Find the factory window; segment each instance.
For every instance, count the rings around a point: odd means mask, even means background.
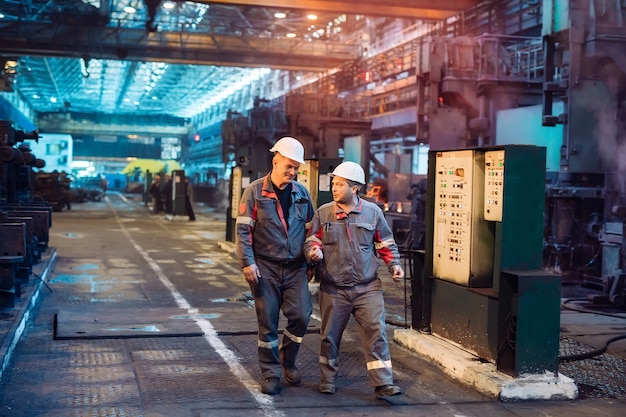
[[[421,144],[415,148],[415,150],[413,153],[413,162],[412,173],[419,175],[426,175],[428,170],[428,159],[429,145]]]

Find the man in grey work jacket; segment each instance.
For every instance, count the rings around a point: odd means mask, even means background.
[[[399,252],[390,228],[381,209],[373,203],[361,199],[358,195],[359,188],[365,184],[365,175],[361,166],[353,162],[343,162],[331,173],[333,201],[320,206],[316,211],[309,235],[306,240],[304,252],[310,264],[317,264],[320,279],[319,302],[322,322],[320,332],[321,343],[319,360],[321,379],[319,391],[326,394],[333,394],[337,391],[335,385],[338,369],[338,359],[342,335],[352,313],[359,327],[370,385],[375,387],[375,394],[380,397],[402,394],[401,388],[393,384],[392,365],[385,330],[385,317],[382,284],[377,272],[380,258],[385,262],[394,281],[399,281],[405,276],[400,264]]]
[[[243,192],[236,222],[236,252],[246,280],[250,285],[255,304],[258,324],[258,359],[264,381],[260,389],[264,394],[274,395],[279,393],[281,375],[292,385],[297,385],[302,381],[295,362],[299,348],[306,331],[312,310],[307,275],[307,265],[303,252],[303,245],[314,211],[309,191],[301,184],[294,181],[300,164],[304,163],[304,148],[296,138],[283,137],[270,149],[274,154],[271,173],[252,182]],[[278,338],[278,324],[280,309],[287,320],[282,339]]]

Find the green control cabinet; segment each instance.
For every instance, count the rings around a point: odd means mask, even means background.
[[[415,302],[413,327],[429,331],[462,347],[487,361],[495,363],[500,371],[515,375],[557,370],[560,315],[560,277],[542,271],[546,151],[544,147],[521,145],[505,145],[471,149],[429,152],[429,162],[426,246],[418,286],[422,294],[413,294]]]

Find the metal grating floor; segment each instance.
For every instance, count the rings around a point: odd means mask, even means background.
[[[564,375],[573,379],[578,386],[580,398],[626,398],[626,361],[619,357],[605,352],[592,358],[569,362],[560,363],[559,368],[559,372]],[[583,354],[595,350],[594,348],[574,340],[566,338],[561,338],[560,343],[560,356],[566,356]]]

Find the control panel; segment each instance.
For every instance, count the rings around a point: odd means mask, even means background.
[[[305,186],[311,194],[313,188],[315,184],[313,183],[314,179],[312,162],[315,162],[310,160],[300,164],[297,174],[297,181]]]
[[[232,195],[231,202],[231,218],[236,219],[238,215],[239,205],[241,199],[243,186],[242,175],[242,171],[240,167],[233,167],[231,179],[231,191]]]
[[[470,150],[438,152],[435,167],[435,182],[433,252],[433,273],[436,277],[468,286],[471,273],[472,251],[472,226],[476,213],[474,209],[474,179],[476,167],[476,153]]]
[[[484,185],[485,193],[484,216],[485,220],[502,222],[504,187],[504,172],[505,150],[485,151],[485,170]]]

